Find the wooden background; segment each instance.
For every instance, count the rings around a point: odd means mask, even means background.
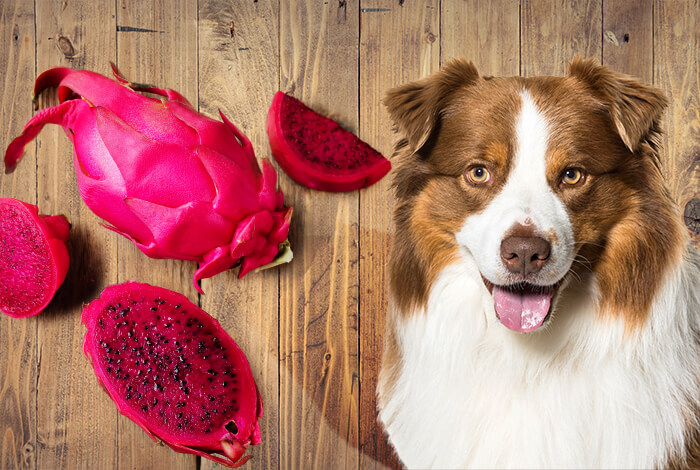
[[[616,70],[630,73],[665,90],[672,102],[664,121],[665,170],[672,193],[685,212],[686,222],[697,241],[700,224],[700,5],[697,0],[468,0],[346,0],[162,0],[142,1],[0,0],[0,147],[4,148],[32,115],[31,90],[35,77],[47,68],[59,65],[109,74],[109,61],[115,61],[128,79],[177,89],[206,115],[216,116],[219,108],[252,139],[258,158],[270,155],[263,122],[273,95],[280,88],[327,112],[388,156],[394,139],[381,99],[387,89],[437,70],[450,57],[467,56],[486,74],[509,75],[563,74],[574,54],[593,57]],[[154,444],[135,424],[120,415],[99,385],[82,351],[81,305],[97,297],[105,286],[128,280],[147,282],[183,292],[220,320],[248,356],[264,400],[263,438],[247,468],[321,469],[398,467],[375,419],[375,386],[383,339],[386,270],[392,205],[389,177],[363,191],[335,194],[307,190],[280,173],[280,184],[288,203],[295,206],[290,238],[296,257],[291,264],[238,280],[233,273],[224,273],[204,282],[205,296],[197,296],[190,282],[196,263],[148,259],[125,239],[105,229],[81,201],[76,185],[69,142],[58,126],[48,126],[28,149],[14,174],[0,176],[0,194],[37,204],[42,213],[65,213],[72,223],[70,272],[52,304],[42,315],[18,320],[0,314],[0,468],[180,469],[213,468],[213,463]],[[42,106],[57,103],[44,97]]]

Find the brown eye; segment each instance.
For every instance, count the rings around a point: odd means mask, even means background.
[[[485,167],[481,166],[477,166],[468,170],[467,175],[469,182],[476,184],[481,184],[486,183],[490,179],[490,175],[488,171]]]
[[[569,186],[573,186],[583,182],[584,178],[584,174],[581,170],[574,168],[570,168],[565,170],[560,181],[564,184]]]

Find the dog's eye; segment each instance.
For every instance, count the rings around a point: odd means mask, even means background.
[[[570,168],[565,170],[562,176],[561,181],[564,185],[573,186],[582,183],[584,179],[584,175],[582,171],[578,169],[574,168]]]
[[[485,167],[481,166],[476,166],[468,170],[467,174],[467,178],[471,183],[476,184],[481,184],[485,183],[490,179],[490,175],[488,171]]]

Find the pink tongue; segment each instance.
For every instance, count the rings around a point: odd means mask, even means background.
[[[536,293],[507,290],[494,285],[493,293],[495,308],[502,324],[513,331],[522,332],[528,332],[533,331],[541,326],[549,310],[551,298],[551,294],[545,293]]]

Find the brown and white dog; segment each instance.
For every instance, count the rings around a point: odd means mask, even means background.
[[[575,59],[565,77],[481,78],[473,64],[459,59],[449,63],[437,74],[389,91],[385,104],[403,138],[396,146],[394,181],[396,199],[387,340],[378,387],[380,418],[401,460],[410,468],[540,468],[639,468],[700,466],[700,262],[697,250],[690,244],[677,209],[666,188],[659,160],[659,120],[667,102],[662,92],[587,60]]]

